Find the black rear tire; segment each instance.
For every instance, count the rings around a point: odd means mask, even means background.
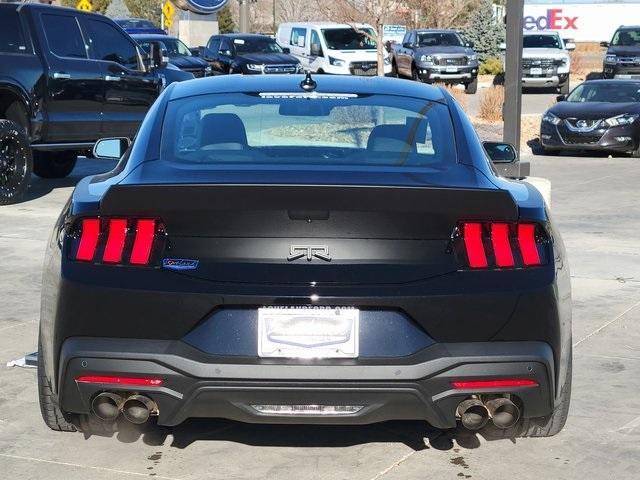
[[[0,120],[0,205],[7,205],[21,201],[27,191],[33,167],[31,150],[25,128],[17,122],[10,120]]]
[[[69,175],[73,170],[77,161],[77,153],[74,151],[63,151],[59,152],[34,152],[33,166],[33,170],[35,174],[42,178],[63,178]]]
[[[414,81],[420,82],[421,80],[418,74],[418,72],[417,67],[413,64],[411,70],[411,79]]]
[[[478,81],[477,77],[475,78],[474,78],[472,82],[465,84],[465,93],[468,94],[475,94],[477,91],[478,85]]]
[[[67,420],[67,417],[58,406],[52,391],[50,381],[46,375],[45,363],[44,355],[41,354],[42,350],[39,343],[38,356],[37,373],[39,401],[42,417],[46,425],[51,429],[56,431],[73,432],[78,430],[71,422]]]

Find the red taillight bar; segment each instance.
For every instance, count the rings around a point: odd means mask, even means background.
[[[141,265],[146,265],[149,261],[155,235],[155,228],[156,224],[155,220],[149,219],[142,219],[137,221],[137,225],[135,239],[130,259],[130,264]]]
[[[86,376],[80,376],[76,378],[76,382],[81,383],[104,384],[112,384],[119,385],[136,386],[159,387],[164,383],[164,380],[157,378],[135,377],[102,376],[84,375]]]
[[[532,387],[539,386],[538,382],[532,379],[496,379],[492,380],[481,380],[459,381],[450,382],[455,389],[473,390],[478,389],[489,388],[493,389],[498,388],[523,387]]]
[[[76,254],[76,259],[83,261],[92,261],[96,251],[100,233],[100,220],[96,218],[86,218],[82,220],[82,227],[80,240]]]
[[[108,235],[103,256],[103,261],[106,263],[121,263],[123,252],[126,239],[127,229],[127,219],[110,219],[108,226]]]
[[[488,265],[482,238],[482,224],[478,223],[465,223],[463,226],[463,236],[467,253],[470,268],[486,268]]]
[[[459,225],[459,231],[463,241],[468,267],[482,269],[491,267],[506,268],[539,266],[543,263],[542,250],[539,244],[543,241],[536,236],[537,225],[533,223],[477,222],[465,222]]]

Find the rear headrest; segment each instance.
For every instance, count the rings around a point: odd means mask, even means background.
[[[373,128],[369,136],[367,146],[368,150],[376,151],[399,152],[416,153],[417,149],[416,144],[416,136],[414,131],[406,125],[379,125]]]
[[[201,121],[200,148],[210,145],[225,144],[239,144],[242,146],[247,146],[247,139],[245,127],[242,121],[236,114],[226,113],[211,113],[204,116]]]

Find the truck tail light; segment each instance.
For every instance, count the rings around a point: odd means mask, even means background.
[[[77,235],[73,236],[70,255],[72,259],[79,261],[119,265],[131,265],[142,266],[149,265],[153,256],[154,250],[158,248],[158,240],[164,232],[162,226],[156,219],[106,218],[92,217],[94,218],[83,218],[78,224]]]
[[[540,227],[534,223],[477,222],[464,222],[457,228],[463,241],[465,261],[468,267],[475,269],[497,268],[501,269],[539,266],[544,263],[545,253],[546,236]]]

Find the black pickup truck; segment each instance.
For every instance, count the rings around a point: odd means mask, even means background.
[[[58,178],[66,176],[73,170],[78,153],[89,151],[97,139],[105,137],[133,137],[146,113],[159,94],[166,80],[157,71],[167,65],[160,44],[154,47],[150,55],[144,55],[138,45],[113,21],[103,16],[55,6],[32,4],[2,3],[0,7],[0,205],[18,202],[27,190],[31,172],[46,178]]]
[[[473,50],[473,43],[466,40],[455,30],[421,29],[407,31],[401,45],[395,45],[392,49],[392,64],[393,72],[398,76],[402,76],[429,83],[438,82],[450,84],[464,84],[466,93],[473,94],[477,92],[477,78],[479,66],[476,54]]]

